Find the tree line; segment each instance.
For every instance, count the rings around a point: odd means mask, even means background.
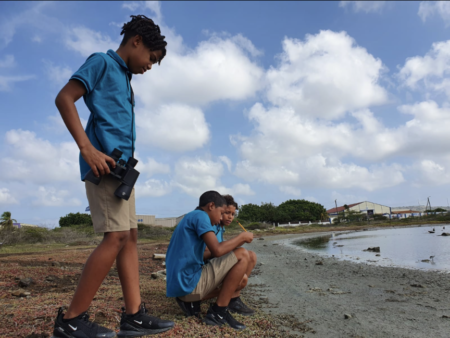
[[[323,220],[327,220],[328,216],[325,207],[320,204],[302,199],[300,200],[289,200],[284,202],[277,206],[272,203],[261,203],[261,205],[251,204],[244,204],[239,207],[238,216],[240,220],[255,222],[280,223],[284,223],[293,222],[291,223],[305,222]]]

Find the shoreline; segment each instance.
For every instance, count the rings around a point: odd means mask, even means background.
[[[304,323],[310,330],[303,328],[297,332],[291,325],[292,332],[305,337],[437,337],[448,337],[450,330],[450,275],[434,271],[417,270],[399,267],[392,267],[362,264],[308,252],[290,246],[284,241],[325,235],[324,232],[291,235],[265,236],[263,240],[255,240],[245,247],[256,252],[258,259],[257,272],[249,280],[250,289],[257,289],[259,298],[264,303],[261,308],[265,313],[278,315],[287,313],[295,317],[297,322]]]

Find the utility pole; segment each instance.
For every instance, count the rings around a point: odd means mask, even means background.
[[[428,213],[428,206],[429,208],[430,213],[432,209],[431,206],[430,199],[429,201],[430,195],[427,199],[426,213],[427,211]]]
[[[335,199],[336,214],[339,222],[340,222],[338,212],[337,203],[337,199]]]

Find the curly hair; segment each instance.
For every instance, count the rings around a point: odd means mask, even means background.
[[[124,35],[121,45],[125,45],[129,39],[137,35],[142,37],[143,44],[147,47],[152,51],[160,50],[162,52],[162,56],[159,62],[163,59],[166,54],[166,47],[167,43],[165,40],[164,42],[165,36],[161,35],[161,31],[158,25],[155,24],[153,20],[143,15],[131,15],[132,20],[123,25],[120,35]]]
[[[228,206],[234,206],[237,210],[238,208],[238,204],[235,202],[233,197],[232,196],[227,194],[228,195],[223,195],[224,200],[225,199],[227,207]]]

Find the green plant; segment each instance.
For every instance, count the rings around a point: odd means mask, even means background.
[[[60,218],[59,223],[60,227],[69,227],[77,225],[83,225],[87,226],[88,225],[92,225],[92,219],[90,215],[88,214],[82,214],[78,212],[79,213],[69,213],[69,214],[65,216]]]

